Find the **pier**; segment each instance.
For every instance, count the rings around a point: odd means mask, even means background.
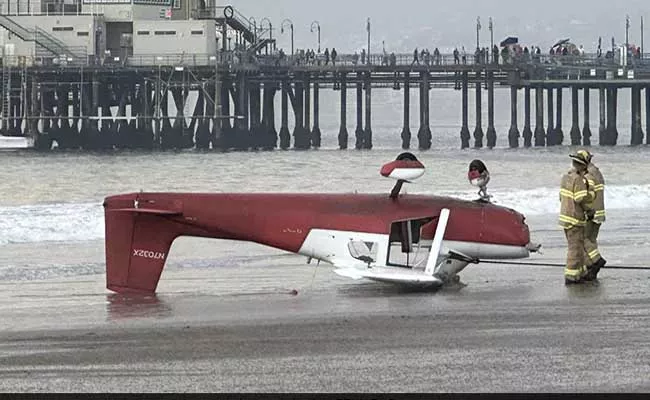
[[[454,88],[462,100],[458,128],[459,148],[495,148],[498,136],[506,135],[509,148],[567,145],[619,145],[617,126],[618,94],[621,89],[631,90],[631,146],[650,142],[650,60],[606,58],[595,55],[528,55],[492,60],[471,56],[461,63],[450,54],[413,64],[413,54],[397,54],[389,60],[381,54],[370,54],[362,63],[352,54],[339,54],[335,61],[277,52],[270,21],[266,30],[247,19],[231,7],[209,6],[187,10],[188,22],[213,30],[211,53],[147,54],[128,49],[107,57],[102,49],[78,51],[52,34],[27,29],[18,22],[31,16],[4,12],[0,17],[1,27],[41,50],[28,55],[2,55],[2,135],[30,137],[38,149],[161,149],[271,150],[276,148],[305,150],[325,145],[360,149],[373,149],[372,102],[386,90],[403,91],[403,121],[395,121],[395,135],[401,137],[402,149],[430,150],[435,133],[430,127],[430,109],[437,106],[431,92],[441,88]],[[333,143],[323,144],[320,122],[320,95],[327,90],[340,92],[340,127]],[[494,107],[510,108],[510,128],[498,133],[494,124]],[[419,94],[419,126],[410,126],[412,90]],[[562,127],[562,107],[565,100],[571,103],[571,127]],[[509,104],[494,104],[494,90],[509,90]],[[234,50],[226,40],[214,40],[220,31],[223,39],[232,31],[240,46]],[[348,99],[355,101],[356,115],[346,116]],[[348,134],[347,117],[355,118],[357,128]],[[197,99],[193,110],[185,116],[189,96]],[[85,13],[91,21],[102,21],[103,13]],[[474,121],[470,121],[469,95],[474,99]],[[487,97],[487,121],[482,120],[483,97]],[[598,107],[590,105],[590,93],[598,93]],[[143,30],[133,28],[130,34],[134,43]],[[151,30],[179,21],[161,20]],[[518,106],[519,95],[524,99],[523,116]],[[289,116],[294,118],[293,131],[289,130]],[[276,112],[280,113],[280,126],[276,126]],[[274,109],[279,96],[280,110]]]

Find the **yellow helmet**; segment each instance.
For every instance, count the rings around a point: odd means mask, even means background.
[[[592,154],[586,150],[580,150],[573,154],[570,154],[569,157],[573,160],[584,165],[588,165],[590,163],[592,156]]]

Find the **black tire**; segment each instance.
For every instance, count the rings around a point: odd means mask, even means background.
[[[396,160],[403,160],[418,161],[416,157],[416,156],[409,152],[404,152],[397,156]]]
[[[475,159],[469,165],[469,170],[476,170],[480,173],[482,173],[487,170],[486,166],[485,165],[481,160]]]

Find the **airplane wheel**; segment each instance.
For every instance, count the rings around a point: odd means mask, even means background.
[[[418,161],[416,157],[416,156],[409,152],[404,152],[397,156],[396,160],[403,160]]]

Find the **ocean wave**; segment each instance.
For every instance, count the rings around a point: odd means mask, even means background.
[[[0,245],[15,243],[27,243],[51,241],[82,241],[103,239],[104,233],[103,209],[101,203],[61,203],[57,204],[49,204],[29,205],[10,207],[0,207]]]
[[[5,207],[0,207],[0,245],[16,243],[27,243],[53,241],[64,241],[69,242],[99,240],[104,238],[104,217],[101,203],[59,203]],[[558,188],[539,188],[530,190],[496,191],[491,193],[496,204],[512,208],[526,215],[556,215],[559,211]],[[607,186],[605,199],[606,209],[641,209],[650,208],[650,185],[627,185],[625,186]],[[463,191],[431,192],[427,194],[451,196],[469,200],[477,198],[476,190],[465,190]]]
[[[560,210],[559,195],[559,189],[555,188],[536,188],[538,189],[503,191],[488,191],[493,196],[492,201],[496,204],[514,209],[526,215],[539,215],[558,214]],[[605,193],[605,203],[606,209],[629,209],[650,208],[650,185],[623,185],[619,186],[607,186]],[[453,191],[444,193],[439,192],[434,194],[451,196],[469,200],[478,198],[476,190]]]

